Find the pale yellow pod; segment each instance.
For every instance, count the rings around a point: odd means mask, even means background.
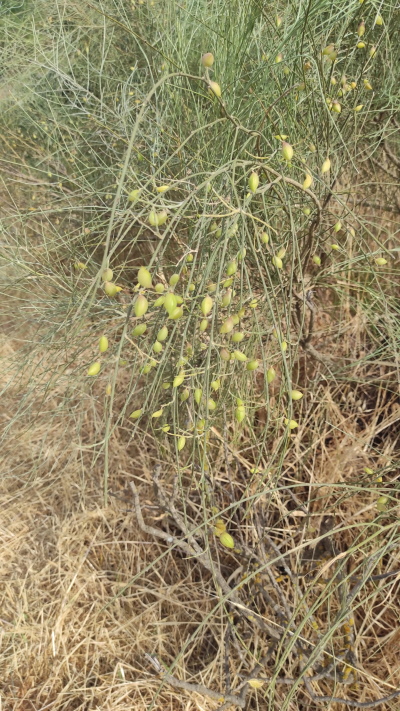
[[[92,376],[96,376],[100,372],[101,366],[100,362],[93,362],[95,363],[91,364],[87,372],[87,375]]]
[[[104,335],[102,335],[99,340],[99,348],[100,352],[105,352],[108,350],[109,344],[108,338]]]

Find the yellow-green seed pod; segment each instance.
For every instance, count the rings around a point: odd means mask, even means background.
[[[150,273],[145,267],[140,267],[139,272],[138,270],[137,280],[140,285],[144,288],[151,288],[152,286],[152,281]]]
[[[249,361],[246,366],[246,368],[248,371],[252,371],[256,370],[259,366],[259,361],[255,359],[250,361]]]
[[[339,102],[335,101],[332,104],[332,111],[336,113],[341,113],[341,105]]]
[[[163,350],[163,344],[158,341],[157,341],[153,344],[152,348],[154,353],[158,354],[159,353]]]
[[[170,186],[168,185],[162,185],[160,186],[156,186],[156,192],[160,193],[160,194],[164,193],[168,190]]]
[[[337,79],[335,77],[331,77],[330,83],[332,84],[330,85],[336,85],[337,83]]]
[[[375,46],[372,46],[369,51],[369,55],[372,59],[375,55],[377,50]]]
[[[152,413],[151,417],[154,418],[158,418],[162,416],[163,412],[163,408],[160,409]]]
[[[186,387],[182,392],[180,396],[180,400],[181,402],[185,402],[189,397],[190,393],[188,389]]]
[[[198,433],[202,433],[204,431],[205,423],[205,419],[201,418],[203,419],[199,419],[197,423],[197,429]]]
[[[87,372],[87,375],[92,376],[96,376],[100,372],[101,366],[100,362],[97,361],[97,362],[92,363]]]
[[[365,467],[364,470],[365,473],[369,475],[374,475],[374,470],[368,467]]]
[[[306,189],[307,189],[312,185],[313,181],[311,174],[306,174],[303,183],[303,188]]]
[[[232,334],[231,338],[234,343],[240,343],[245,338],[244,333],[240,332],[236,332]]]
[[[135,203],[137,200],[140,194],[140,189],[133,189],[128,195],[128,200],[133,203]]]
[[[240,398],[238,398],[240,397],[236,398],[236,404],[237,406],[241,406],[244,405],[244,401]]]
[[[278,269],[282,269],[283,267],[283,263],[281,258],[276,255],[272,257],[272,262],[274,266]]]
[[[153,304],[154,309],[155,308],[160,308],[163,304],[164,306],[165,298],[164,296],[160,296],[158,299],[157,298]]]
[[[105,352],[108,350],[109,344],[108,338],[104,335],[102,335],[99,340],[99,351],[101,352]]]
[[[79,261],[74,263],[74,268],[80,271],[83,271],[87,269],[87,265],[83,262]]]
[[[290,144],[285,141],[282,142],[282,147],[281,147],[283,158],[287,161],[291,161],[293,157],[294,153],[293,147]]]
[[[283,340],[280,345],[282,352],[286,352],[288,347],[287,341]]]
[[[361,104],[357,105],[354,109],[354,111],[358,113],[359,112],[361,111],[364,106],[363,104]]]
[[[276,255],[278,258],[283,259],[287,251],[285,247],[281,247],[283,248],[280,248]]]
[[[330,170],[331,164],[331,162],[329,158],[327,158],[323,163],[321,168],[321,172],[322,174],[326,173]]]
[[[244,406],[245,405],[238,405],[235,411],[235,417],[236,421],[240,424],[245,419],[246,415],[246,410]]]
[[[274,368],[271,366],[267,371],[267,383],[270,384],[272,383],[276,376],[276,372]]]
[[[193,253],[189,253],[186,257],[186,262],[188,263],[192,263],[194,261],[194,257]]]
[[[226,361],[230,361],[231,357],[231,355],[229,351],[226,348],[222,348],[220,351],[220,356],[222,360]]]
[[[188,289],[191,294],[194,290],[195,290],[196,286],[194,283],[190,283]]]
[[[142,335],[145,333],[147,329],[147,325],[143,323],[144,324],[138,324],[132,331],[132,335],[133,337],[137,337]]]
[[[383,17],[379,14],[378,14],[375,21],[375,25],[382,26],[384,23]]]
[[[194,392],[194,396],[195,402],[199,405],[201,401],[202,397],[202,389],[200,388],[196,388]]]
[[[223,323],[218,331],[222,334],[226,334],[230,333],[233,329],[235,324],[234,323],[232,317],[228,317]]]
[[[236,260],[233,260],[228,264],[226,274],[227,272],[227,276],[231,276],[235,274],[237,270],[237,264]]]
[[[260,236],[260,240],[265,244],[268,244],[269,242],[269,236],[267,232],[262,232]]]
[[[102,273],[102,278],[103,282],[111,282],[113,277],[113,272],[110,268],[106,268]]]
[[[337,244],[331,244],[331,249],[335,251],[336,251],[340,250],[340,246]]]
[[[248,186],[251,191],[251,192],[255,193],[259,185],[259,177],[257,173],[256,172],[252,172],[248,180]]]
[[[298,423],[294,420],[293,419],[289,420],[286,418],[285,417],[284,424],[288,426],[290,430],[292,430],[298,427]]]
[[[183,382],[185,377],[185,373],[183,371],[178,374],[178,375],[174,377],[173,383],[173,387],[175,388],[180,386]]]
[[[140,409],[133,411],[130,416],[131,419],[137,419],[142,415],[143,411],[143,409]]]
[[[369,80],[365,79],[363,80],[364,86],[364,88],[369,91],[372,91],[373,89],[373,88]]]
[[[227,279],[222,283],[222,287],[224,288],[228,288],[232,285],[234,280],[233,277],[231,277]]]
[[[179,274],[175,273],[170,278],[169,282],[170,286],[174,286],[178,283],[180,276]]]
[[[164,433],[168,433],[170,430],[170,425],[166,424],[162,426],[161,425],[161,429]]]
[[[178,451],[180,451],[184,448],[186,443],[186,438],[183,436],[178,437],[177,446]]]
[[[177,305],[182,305],[183,303],[183,298],[178,294],[176,294]]]
[[[300,391],[296,390],[292,390],[290,394],[291,398],[293,401],[297,401],[301,399],[303,397],[303,393]]]
[[[202,319],[200,322],[199,326],[200,332],[204,332],[208,327],[208,323],[207,319]]]
[[[365,29],[366,29],[364,21],[361,21],[358,27],[357,32],[358,36],[361,37],[365,34]]]
[[[278,30],[281,25],[283,20],[281,19],[283,18],[277,15],[275,19],[275,23]]]
[[[134,311],[135,315],[139,318],[143,316],[144,316],[148,309],[148,302],[145,296],[141,294],[139,294],[136,299],[135,302],[134,307]]]
[[[388,501],[389,500],[387,496],[382,495],[382,496],[379,497],[377,501],[376,506],[379,511],[383,511],[386,510],[386,505]]]
[[[165,288],[164,284],[163,284],[159,282],[159,283],[156,284],[154,288],[156,293],[161,294],[164,292]]]
[[[237,232],[239,228],[238,224],[236,221],[227,231],[227,235],[229,238],[234,236]]]
[[[177,305],[177,299],[176,295],[171,292],[169,292],[165,295],[163,304],[165,309],[169,315],[176,309]]]
[[[247,362],[248,359],[246,355],[240,351],[239,350],[235,350],[233,353],[233,357],[237,360],[241,362]]]
[[[336,233],[340,231],[342,227],[341,221],[340,220],[336,222],[333,229]]]
[[[276,55],[275,62],[277,64],[282,62],[283,60],[283,55],[282,53],[278,53],[278,55]]]
[[[375,259],[375,263],[379,266],[383,266],[387,264],[387,260],[386,259],[382,257],[379,257]]]
[[[223,295],[222,300],[222,307],[227,307],[230,305],[232,297],[232,290],[230,289],[228,289],[226,293]]]
[[[207,406],[209,411],[213,411],[216,409],[217,405],[217,404],[213,398],[209,398],[207,401]]]
[[[153,209],[152,209],[149,214],[148,219],[149,224],[154,227],[154,226],[158,226],[158,219],[156,211]]]
[[[168,336],[168,330],[166,326],[164,326],[158,331],[157,336],[157,341],[158,341],[162,342],[166,340]]]
[[[167,390],[170,388],[171,384],[170,382],[164,382],[162,385],[162,389]]]
[[[169,318],[172,320],[177,320],[181,318],[182,318],[184,312],[182,307],[177,307],[169,314]]]
[[[142,372],[144,374],[148,374],[151,370],[152,367],[151,364],[147,364],[143,367]]]
[[[104,290],[107,295],[111,298],[115,297],[119,290],[116,284],[112,282],[108,281],[104,282]]]
[[[201,310],[204,316],[206,316],[211,312],[213,305],[213,300],[210,296],[206,296],[202,301],[201,306]]]
[[[214,57],[212,53],[208,52],[204,54],[203,53],[201,60],[202,65],[206,68],[211,68],[214,62]]]
[[[322,51],[322,54],[325,56],[329,56],[334,50],[334,44],[329,44],[329,45],[325,47]]]
[[[217,380],[211,381],[211,389],[215,391],[216,391],[220,388],[221,384],[221,383],[220,379],[215,379]]]
[[[311,212],[310,208],[304,208],[303,210],[303,214],[307,216],[308,216],[312,213]]]
[[[248,681],[249,686],[250,686],[254,689],[260,689],[264,685],[264,681],[254,678]]]
[[[160,226],[164,225],[166,222],[168,218],[168,214],[166,210],[163,210],[158,213],[157,214],[157,225]]]
[[[210,81],[209,83],[209,87],[208,91],[211,96],[215,95],[219,98],[221,97],[222,93],[220,85],[218,83],[214,81]]]
[[[215,522],[215,527],[213,530],[214,534],[219,537],[221,535],[226,531],[226,526],[222,519],[217,519]]]
[[[228,533],[225,531],[220,535],[219,539],[222,545],[225,547],[229,549],[233,549],[235,546],[234,540],[232,536]]]
[[[321,264],[321,259],[318,255],[314,255],[312,258],[313,263],[320,267]]]

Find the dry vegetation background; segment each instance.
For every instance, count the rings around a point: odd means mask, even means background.
[[[334,196],[322,222],[328,241],[317,242],[324,276],[309,255],[299,280],[288,279],[274,306],[287,294],[285,314],[276,316],[293,348],[289,376],[305,395],[293,411],[299,426],[290,432],[282,426],[282,393],[287,389],[285,368],[276,357],[277,378],[266,388],[262,366],[248,385],[236,387],[250,399],[245,423],[240,428],[227,398],[219,419],[210,423],[206,462],[200,449],[180,452],[165,442],[151,419],[131,420],[128,413],[142,405],[148,385],[131,351],[122,367],[92,380],[85,373],[96,357],[97,337],[106,329],[117,344],[127,304],[132,301],[138,266],[150,264],[163,277],[175,271],[174,253],[189,242],[192,214],[169,235],[170,246],[160,257],[140,237],[150,201],[110,256],[123,288],[115,306],[96,306],[90,286],[108,263],[103,260],[107,225],[124,227],[125,208],[112,215],[114,193],[125,180],[131,190],[148,170],[135,162],[131,174],[120,176],[127,142],[123,121],[114,104],[117,89],[102,94],[96,130],[82,123],[67,132],[78,105],[78,84],[56,105],[51,80],[38,90],[18,65],[23,47],[32,73],[43,70],[61,26],[78,64],[90,36],[67,25],[84,22],[76,3],[56,2],[52,13],[41,3],[4,14],[3,71],[0,99],[4,114],[0,144],[1,177],[0,202],[2,276],[1,351],[0,605],[0,707],[2,711],[112,711],[213,711],[231,708],[286,710],[373,708],[395,711],[400,705],[399,511],[398,474],[400,426],[399,296],[400,156],[395,104],[377,94],[369,107],[365,133],[352,134],[357,164],[344,161],[331,186]],[[86,23],[96,25],[99,7],[107,30],[102,39],[118,49],[116,62],[131,62],[140,51],[123,45],[124,32],[111,36],[110,16],[139,33],[149,26],[147,41],[153,42],[160,12],[173,24],[178,3],[109,3],[85,6]],[[162,155],[163,135],[180,117],[175,96],[164,124],[158,104],[147,126]],[[260,26],[275,27],[277,11],[289,22],[293,6],[254,5]],[[365,11],[384,13],[386,53],[395,39],[395,9],[388,3]],[[184,57],[181,43],[188,27],[175,34],[173,49],[163,37],[161,62]],[[221,545],[215,525],[221,518],[235,542],[234,550]],[[330,267],[328,243],[341,240],[340,266]],[[134,85],[139,107],[154,79],[150,69],[141,86]],[[211,12],[207,4],[185,4],[188,15]],[[332,226],[338,218],[355,228],[354,235],[344,227],[332,238]],[[360,11],[358,0],[350,17],[353,44]],[[322,29],[314,59],[333,37]],[[250,293],[262,303],[266,292],[256,279]],[[40,132],[43,121],[54,127],[51,140]],[[306,338],[311,309],[306,304],[307,293],[314,320],[309,342]],[[380,269],[373,260],[384,253],[389,262]],[[64,79],[64,64],[47,70]],[[76,269],[77,259],[88,265],[89,276]],[[315,17],[326,10],[325,2],[315,2]],[[179,167],[163,173],[180,180]],[[147,156],[145,131],[139,149]],[[117,345],[111,363],[122,360]],[[282,89],[271,88],[273,100]],[[150,68],[153,45],[147,48]],[[84,157],[96,156],[86,167]]]

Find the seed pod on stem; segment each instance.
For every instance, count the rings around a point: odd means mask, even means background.
[[[203,54],[201,60],[202,65],[206,68],[211,68],[214,62],[214,57],[212,53],[208,52],[208,53]]]

